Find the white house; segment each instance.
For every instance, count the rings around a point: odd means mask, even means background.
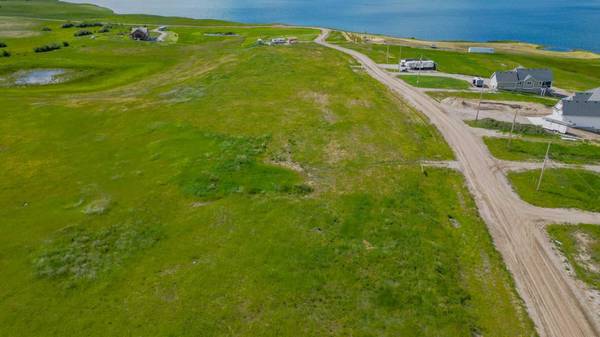
[[[528,69],[519,67],[513,70],[507,71],[498,71],[493,74],[490,81],[490,87],[495,90],[503,90],[523,92],[545,95],[551,90],[553,79],[553,74],[551,70],[547,69]]]
[[[562,99],[553,109],[553,114],[544,118],[544,128],[556,131],[563,133],[567,133],[567,128],[577,128],[596,132],[600,132],[600,87],[586,92],[580,92],[570,97]]]
[[[484,47],[469,47],[468,50],[469,53],[474,53],[489,54],[493,54],[495,53],[495,49],[494,48]]]

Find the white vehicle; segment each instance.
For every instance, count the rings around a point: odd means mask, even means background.
[[[472,81],[472,85],[475,87],[482,88],[485,86],[485,80],[479,77],[475,77]]]

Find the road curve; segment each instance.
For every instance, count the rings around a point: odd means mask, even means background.
[[[543,225],[550,223],[585,223],[600,224],[600,214],[574,210],[541,208],[530,205],[521,200],[512,189],[498,161],[492,157],[481,138],[470,132],[468,127],[457,117],[446,112],[442,106],[425,94],[413,88],[379,68],[375,62],[360,52],[325,42],[330,32],[325,28],[315,41],[317,44],[340,51],[351,56],[358,61],[371,76],[401,96],[418,110],[425,114],[440,131],[453,150],[464,174],[469,188],[477,203],[481,215],[487,225],[496,245],[513,276],[519,293],[523,299],[540,335],[561,337],[568,336],[600,336],[600,324],[584,294],[583,290],[577,287],[576,283],[564,270],[562,263],[553,251]]]

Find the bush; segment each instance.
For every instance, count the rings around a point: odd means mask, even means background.
[[[70,44],[68,43],[70,42],[64,41],[63,43],[63,47],[69,47]]]
[[[7,47],[6,43],[2,42],[0,42],[0,48],[3,48]]]
[[[77,37],[90,35],[94,34],[90,31],[86,30],[81,30],[75,33],[74,34],[75,37]]]
[[[70,23],[66,23],[61,26],[63,28],[70,28],[74,27],[74,24]]]
[[[83,23],[76,24],[75,27],[80,28],[97,27],[101,27],[104,25],[101,23],[91,23],[81,22]]]
[[[52,29],[48,27],[44,27],[43,26],[42,31],[48,32],[53,30]]]
[[[9,51],[3,50],[0,54],[1,57],[10,57],[11,55],[11,53]]]
[[[110,32],[110,28],[108,27],[104,27],[97,32],[99,33],[106,33]]]
[[[60,45],[56,44],[49,44],[51,45],[46,45],[34,48],[34,52],[38,53],[47,52],[60,49],[61,47]]]

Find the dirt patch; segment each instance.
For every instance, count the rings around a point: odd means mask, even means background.
[[[577,255],[575,258],[585,269],[592,273],[600,273],[600,266],[592,258],[589,247],[595,243],[595,240],[585,233],[581,232],[578,232],[574,235],[579,247]]]
[[[521,123],[530,123],[527,117],[536,117],[549,115],[553,112],[551,108],[538,103],[520,102],[483,101],[482,100],[480,110],[480,118],[491,118],[503,121],[511,122],[514,116],[515,111],[519,111],[517,121]],[[478,100],[471,100],[454,97],[449,97],[442,100],[441,103],[452,111],[457,114],[463,119],[474,119],[478,105]]]
[[[0,23],[0,37],[14,38],[18,38],[36,36],[42,33],[34,30],[36,23],[22,19],[1,18]]]
[[[283,149],[277,153],[271,156],[270,160],[267,162],[272,165],[276,165],[282,167],[301,173],[304,173],[304,168],[297,162],[293,161],[292,156],[292,151],[290,143],[286,143],[283,147]]]
[[[310,102],[318,107],[318,108],[323,114],[323,119],[327,122],[331,124],[335,123],[338,119],[337,115],[330,109],[330,100],[328,95],[323,93],[308,91],[309,92],[304,92],[300,94],[300,99]]]
[[[509,112],[514,113],[515,110],[518,110],[520,115],[525,116],[544,116],[552,113],[551,108],[545,106],[541,104],[536,103],[518,102],[520,103],[512,102],[488,101],[482,101],[480,109],[483,111],[489,111],[503,113]],[[449,97],[442,100],[443,104],[458,108],[474,110],[477,110],[478,102],[477,100],[471,100],[453,97]]]
[[[360,99],[353,99],[349,101],[346,104],[347,107],[351,108],[355,107],[370,108],[372,107],[372,103],[366,100]]]
[[[341,161],[348,159],[349,155],[347,151],[335,140],[331,140],[328,144],[325,149],[326,155],[325,161],[329,164],[335,164]]]

